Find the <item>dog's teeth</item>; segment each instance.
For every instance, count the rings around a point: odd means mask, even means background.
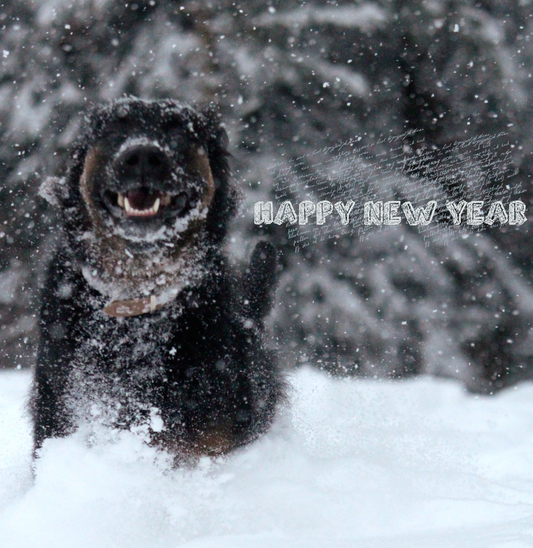
[[[170,205],[171,203],[172,198],[171,197],[169,194],[164,194],[162,197],[161,201],[161,205],[166,206]]]
[[[156,198],[155,202],[151,208],[145,209],[140,210],[131,206],[130,202],[127,196],[124,196],[123,202],[125,211],[127,215],[140,217],[145,216],[150,216],[154,215],[158,212],[160,205],[160,199]]]
[[[120,193],[118,195],[117,201],[117,205],[123,208],[124,208],[124,195]]]

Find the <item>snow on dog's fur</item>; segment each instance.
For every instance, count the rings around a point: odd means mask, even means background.
[[[85,119],[85,127],[72,154],[66,177],[49,179],[40,191],[58,211],[61,223],[57,249],[49,269],[40,312],[41,339],[31,398],[36,452],[46,438],[68,435],[82,424],[101,423],[114,429],[144,428],[150,443],[171,451],[179,459],[225,453],[256,438],[269,427],[284,389],[274,356],[263,344],[263,318],[270,310],[277,266],[276,251],[264,241],[256,245],[248,271],[239,279],[230,271],[220,248],[235,210],[237,193],[229,175],[225,133],[214,110],[199,111],[171,100],[146,101],[130,98],[94,108]]]

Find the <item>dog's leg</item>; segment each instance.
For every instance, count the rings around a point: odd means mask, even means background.
[[[273,304],[273,299],[277,283],[278,276],[277,271],[278,264],[277,255],[277,251],[273,245],[267,242],[263,241],[257,244],[252,254],[250,265],[244,278],[245,309],[247,317],[260,322],[269,312]]]
[[[32,414],[34,421],[34,429],[33,433],[34,441],[34,455],[41,447],[45,439],[64,436],[70,432],[70,424],[63,400],[64,392],[65,375],[61,370],[61,366],[58,362],[57,368],[52,373],[44,367],[37,366],[34,378],[30,405]]]
[[[63,261],[58,256],[55,261],[51,266],[42,296],[41,323],[41,337],[33,381],[30,403],[30,407],[34,428],[34,453],[40,448],[45,439],[67,435],[72,430],[70,416],[65,404],[65,393],[75,351],[76,343],[71,327],[78,321],[73,303],[66,299],[59,299],[58,294],[65,285]],[[70,306],[64,306],[67,301]]]

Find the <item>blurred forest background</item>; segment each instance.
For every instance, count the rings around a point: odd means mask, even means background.
[[[517,175],[526,192],[518,197],[531,209],[533,70],[533,24],[531,0],[465,0],[287,1],[55,0],[0,0],[0,367],[32,366],[37,338],[35,313],[54,229],[54,213],[36,194],[43,177],[61,173],[72,141],[83,121],[82,114],[88,104],[131,94],[145,99],[171,97],[190,103],[217,100],[229,132],[233,172],[245,192],[242,213],[234,223],[232,249],[241,261],[257,238],[269,238],[282,252],[281,282],[271,328],[288,367],[307,361],[338,374],[396,377],[425,373],[459,378],[470,390],[488,393],[533,375],[533,260],[530,221],[519,227],[496,227],[466,239],[424,247],[421,234],[405,225],[377,233],[366,242],[347,237],[325,241],[296,254],[283,226],[253,226],[253,202],[274,199],[271,165],[358,136],[378,155],[378,136],[417,129],[427,142],[439,147],[470,136],[509,132]]]

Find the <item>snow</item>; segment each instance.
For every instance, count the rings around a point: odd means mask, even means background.
[[[256,25],[269,26],[275,24],[279,24],[291,27],[303,27],[315,24],[329,24],[338,26],[342,28],[358,28],[367,32],[378,26],[383,24],[387,18],[386,12],[380,8],[377,4],[370,3],[359,6],[352,6],[320,8],[315,7],[311,8],[299,8],[295,10],[278,13],[269,10],[269,14],[264,13],[255,20]]]
[[[524,383],[493,397],[471,396],[455,382],[428,378],[394,382],[331,378],[308,367],[291,375],[290,403],[281,413],[272,430],[260,440],[224,459],[203,459],[196,468],[171,470],[164,454],[157,453],[134,434],[109,432],[88,448],[82,431],[72,437],[46,441],[32,481],[29,426],[24,409],[30,374],[18,371],[0,373],[0,544],[3,548],[166,547],[209,548],[272,547],[341,548],[440,547],[525,548],[533,545],[533,439],[533,383]]]

